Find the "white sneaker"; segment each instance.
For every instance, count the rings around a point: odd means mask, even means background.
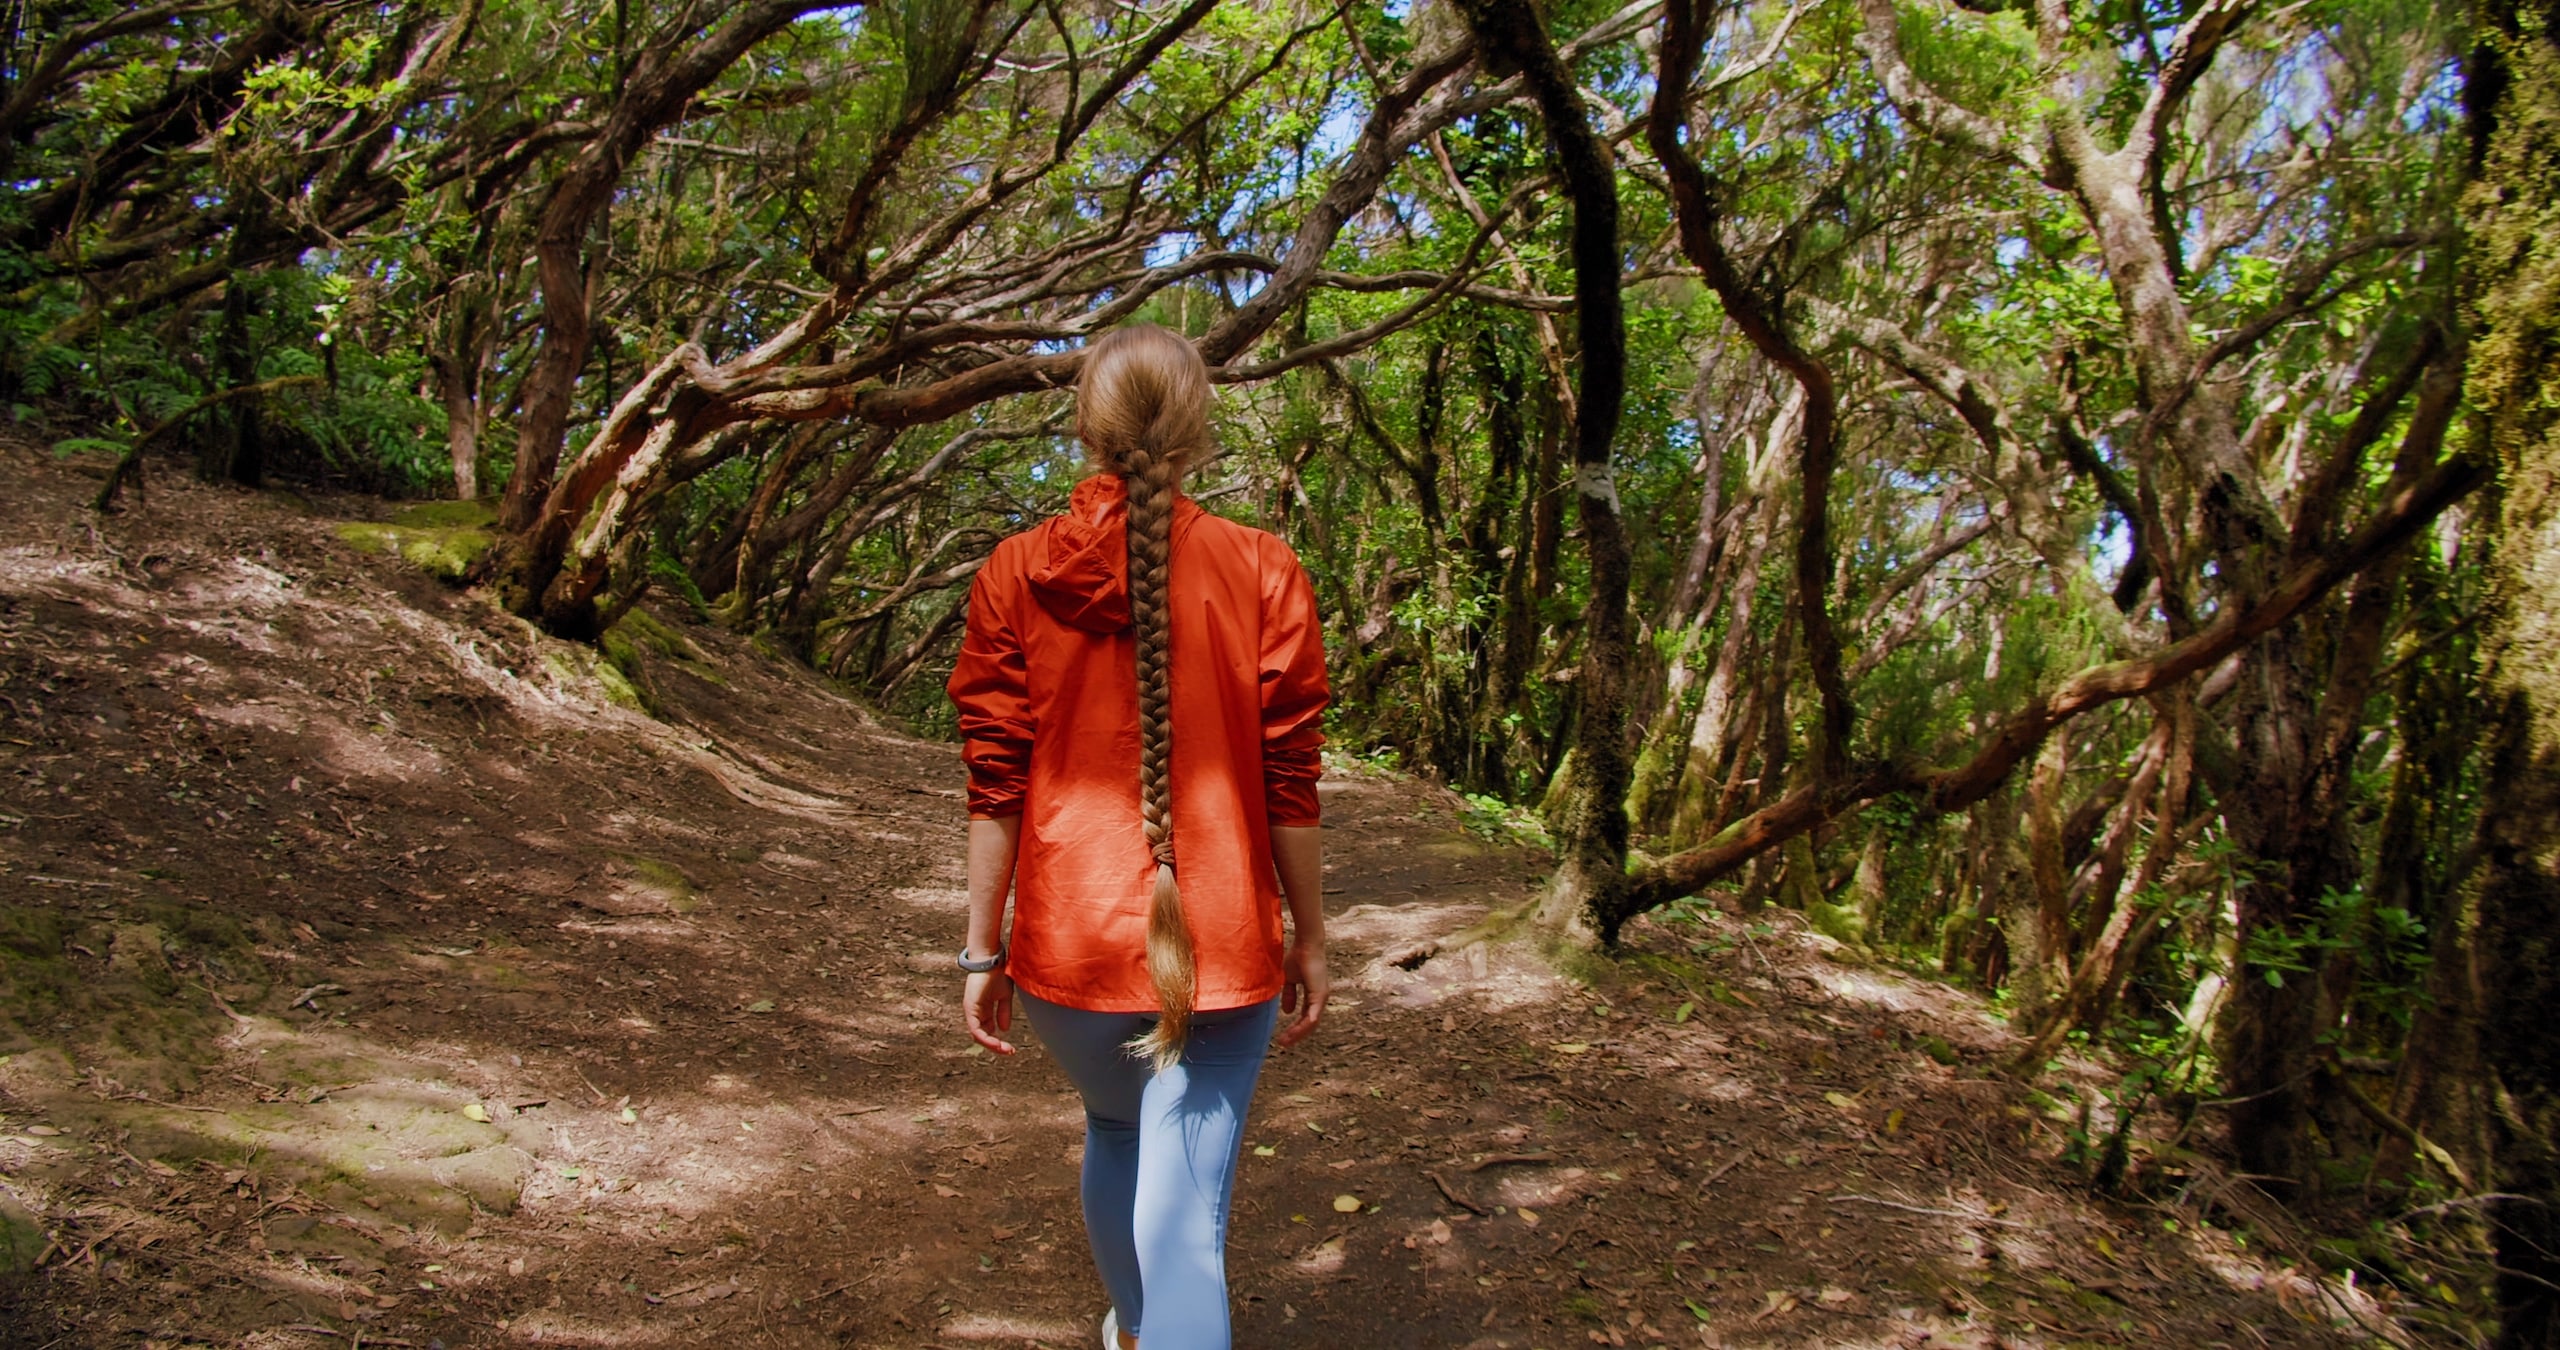
[[[1119,1336],[1116,1321],[1116,1306],[1107,1309],[1101,1324],[1101,1337],[1103,1350],[1120,1350]]]

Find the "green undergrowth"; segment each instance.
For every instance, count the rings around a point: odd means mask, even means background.
[[[336,526],[340,537],[356,547],[397,557],[448,582],[459,582],[494,542],[495,509],[485,501],[443,501],[418,504],[397,512],[389,522],[346,521]]]

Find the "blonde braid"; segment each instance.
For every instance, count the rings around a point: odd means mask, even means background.
[[[1186,1043],[1196,996],[1196,952],[1176,879],[1171,796],[1170,569],[1177,484],[1190,454],[1206,442],[1207,370],[1190,344],[1160,326],[1138,325],[1113,332],[1092,344],[1079,386],[1078,431],[1099,466],[1124,478],[1127,488],[1128,581],[1134,641],[1140,746],[1139,779],[1142,828],[1157,868],[1146,933],[1147,968],[1161,1009],[1158,1023],[1130,1047],[1161,1071],[1179,1060]]]
[[[1140,758],[1141,815],[1146,838],[1158,866],[1147,928],[1148,967],[1163,1012],[1155,1028],[1139,1041],[1138,1050],[1152,1059],[1159,1072],[1179,1059],[1185,1044],[1196,994],[1195,950],[1176,881],[1171,808],[1171,726],[1169,581],[1175,469],[1171,455],[1133,454],[1129,466],[1128,542],[1130,601],[1135,640]]]

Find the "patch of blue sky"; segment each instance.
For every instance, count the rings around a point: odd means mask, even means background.
[[[2417,96],[2412,99],[2402,113],[2403,128],[2412,133],[2441,132],[2459,125],[2463,117],[2461,102],[2463,82],[2459,63],[2448,59],[2439,64]]]
[[[1254,211],[1262,203],[1259,194],[1242,192],[1234,196],[1219,218],[1218,229],[1222,237],[1233,238],[1241,233]]]
[[[1328,165],[1351,149],[1357,141],[1369,115],[1369,107],[1346,89],[1332,99],[1309,142],[1305,160],[1310,165]],[[1298,184],[1290,180],[1286,190],[1294,192]],[[1293,167],[1289,176],[1294,180],[1296,171]]]
[[[2331,76],[2336,54],[2326,39],[2315,34],[2274,59],[2271,66],[2250,89],[2263,103],[2242,147],[2246,156],[2289,155],[2296,139],[2317,140],[2335,97]]]
[[[1995,258],[2002,268],[2014,268],[2027,258],[2030,246],[2026,239],[2019,237],[2008,237],[2000,240],[1995,246]]]
[[[1196,233],[1185,231],[1169,231],[1159,235],[1148,247],[1144,256],[1145,265],[1151,268],[1171,266],[1188,256],[1199,247],[1200,241]]]
[[[868,7],[863,5],[846,5],[812,11],[804,17],[803,22],[834,25],[848,36],[857,35],[863,31]]]
[[[2102,584],[2112,588],[2131,560],[2133,549],[2133,535],[2121,518],[2110,512],[2103,516],[2098,532],[2092,542],[2094,554],[2092,569],[2094,577]]]
[[[1381,6],[1380,12],[1387,18],[1401,22],[1410,16],[1413,0],[1386,0]]]

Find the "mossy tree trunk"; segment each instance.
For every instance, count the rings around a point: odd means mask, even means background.
[[[2480,1086],[2501,1201],[2489,1210],[2496,1247],[2501,1347],[2560,1347],[2560,1038],[2551,1034],[2552,1009],[2560,1006],[2560,7],[2547,0],[2485,0],[2470,82],[2480,174],[2467,200],[2472,234],[2466,261],[2476,332],[2468,375],[2471,400],[2484,414],[2504,486],[2495,520],[2489,608],[2483,631],[2487,783],[2467,890],[2470,999],[2484,1081]]]
[[[1626,701],[1633,645],[1628,602],[1632,561],[1610,459],[1625,397],[1626,341],[1620,278],[1619,212],[1614,161],[1608,142],[1598,135],[1579,83],[1563,63],[1536,10],[1524,0],[1459,0],[1458,10],[1476,37],[1481,59],[1492,69],[1523,76],[1543,115],[1554,157],[1573,209],[1571,239],[1579,351],[1574,430],[1574,495],[1589,568],[1582,658],[1576,673],[1577,730],[1572,749],[1574,778],[1563,804],[1559,864],[1550,894],[1539,910],[1541,923],[1579,931],[1596,916],[1613,914],[1624,886],[1629,830],[1624,803],[1633,773]],[[1615,922],[1603,920],[1597,936],[1614,939]]]

